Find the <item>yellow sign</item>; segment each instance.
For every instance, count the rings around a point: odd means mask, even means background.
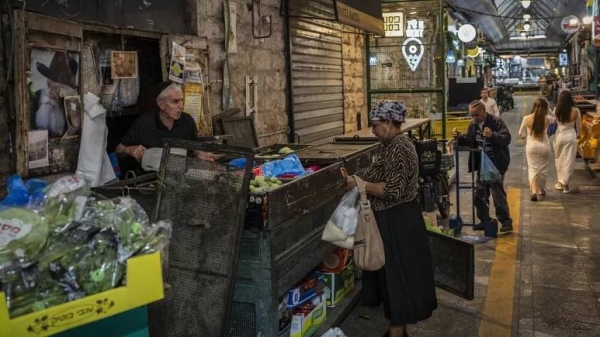
[[[10,319],[4,294],[0,291],[0,337],[41,337],[48,336],[121,313],[146,304],[161,300],[164,296],[160,252],[128,259],[127,264],[127,285],[94,295],[26,315]]]
[[[400,37],[404,36],[404,14],[401,12],[390,12],[388,13],[383,13],[383,18],[385,33],[385,37]]]
[[[383,36],[385,35],[384,27],[383,22],[381,19],[371,16],[356,9],[352,7],[337,1],[337,5],[338,17],[339,22],[359,28],[364,30],[370,32]]]

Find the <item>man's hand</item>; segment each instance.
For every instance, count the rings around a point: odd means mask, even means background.
[[[221,155],[215,154],[214,153],[198,151],[197,156],[197,158],[202,160],[209,161],[214,161],[221,157]]]
[[[126,148],[126,153],[131,156],[135,158],[138,162],[141,162],[147,149],[143,146],[142,145],[138,145],[136,146],[130,146]]]
[[[453,128],[452,131],[452,136],[455,138],[459,136],[459,133],[457,128]]]
[[[489,139],[490,138],[491,138],[493,134],[492,130],[488,127],[485,127],[483,131],[482,136]]]

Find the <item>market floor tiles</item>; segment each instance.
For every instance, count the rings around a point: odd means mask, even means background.
[[[439,306],[430,319],[408,327],[410,337],[476,336],[495,337],[600,337],[600,206],[600,183],[589,175],[580,158],[571,185],[574,192],[567,195],[553,189],[557,174],[552,164],[548,176],[547,196],[540,202],[529,202],[527,167],[523,142],[518,140],[517,132],[523,116],[530,111],[535,96],[516,96],[517,108],[502,115],[513,136],[511,148],[511,165],[505,179],[515,229],[513,233],[482,244],[475,244],[475,298],[469,301],[437,288]],[[383,309],[358,306],[341,327],[348,337],[378,337],[385,333],[387,323],[383,315]],[[460,193],[461,204],[460,215],[465,222],[471,222],[471,193],[467,191]],[[472,177],[466,172],[467,154],[461,153],[460,181],[469,182]],[[483,235],[466,227],[467,234]]]

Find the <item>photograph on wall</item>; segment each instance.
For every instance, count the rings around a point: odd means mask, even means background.
[[[111,56],[111,79],[129,79],[138,77],[138,57],[136,51],[112,51]]]
[[[65,112],[63,98],[68,95],[76,95],[79,90],[79,54],[63,51],[59,51],[36,49],[32,49],[31,54],[31,94],[30,98],[31,114],[31,130],[47,130],[48,134],[48,139],[53,139],[62,138],[67,130],[67,120]]]
[[[48,142],[48,130],[39,130],[35,131],[28,131],[28,167],[31,169],[46,167],[49,165]]]
[[[78,138],[81,132],[82,118],[83,114],[81,101],[80,96],[69,96],[64,98],[64,103],[65,115],[67,123],[67,131],[63,137],[67,139]]]

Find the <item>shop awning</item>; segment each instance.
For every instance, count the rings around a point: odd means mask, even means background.
[[[353,0],[337,0],[335,3],[337,7],[338,21],[345,24],[382,36],[385,34],[382,13],[381,2],[379,1]]]

